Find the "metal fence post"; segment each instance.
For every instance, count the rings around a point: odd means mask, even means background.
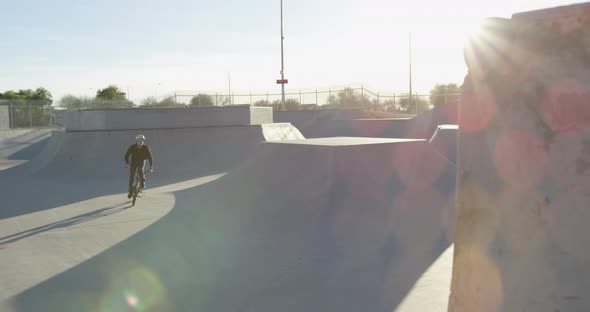
[[[53,114],[52,107],[50,104],[48,108],[49,110],[49,125],[50,127],[53,126]]]
[[[14,128],[13,113],[12,104],[13,103],[9,102],[9,128]]]
[[[28,108],[29,114],[29,123],[31,129],[33,126],[32,109],[32,105],[30,101],[28,101],[29,110]]]
[[[299,93],[299,97],[300,99],[299,100],[300,104],[303,104],[302,98],[302,94],[300,89]]]
[[[318,105],[319,105],[318,102],[318,92],[316,88],[315,93],[315,104]]]

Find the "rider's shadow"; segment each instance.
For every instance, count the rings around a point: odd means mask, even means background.
[[[11,243],[15,242],[28,237],[36,235],[43,232],[49,231],[54,229],[63,228],[90,221],[117,213],[131,207],[130,203],[127,202],[100,209],[62,220],[13,234],[0,238],[0,249]]]

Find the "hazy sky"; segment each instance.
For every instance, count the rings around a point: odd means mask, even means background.
[[[130,98],[137,102],[148,96],[168,94],[177,90],[195,90],[207,92],[227,92],[229,71],[233,92],[280,92],[280,87],[274,83],[280,76],[280,0],[225,1],[203,0],[134,1],[0,0],[0,90],[46,87],[53,93],[56,100],[64,94],[94,95],[97,89],[113,83],[130,93]],[[491,16],[508,17],[517,12],[574,3],[561,0],[445,0],[362,0],[284,0],[285,72],[291,90],[352,86],[363,84],[370,89],[383,92],[408,92],[408,32],[412,32],[414,89],[425,94],[435,83],[462,82],[466,72],[462,52],[464,37],[475,29],[482,18]]]

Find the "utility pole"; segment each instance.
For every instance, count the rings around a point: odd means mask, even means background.
[[[232,103],[231,92],[231,77],[229,71],[228,73],[228,91],[229,105],[233,104]]]
[[[281,0],[280,3],[280,7],[281,13],[280,11],[281,33],[281,79],[284,83],[281,83],[282,92],[282,96],[281,105],[283,110],[285,110],[285,88],[284,79],[285,81],[284,74],[284,53],[283,48],[284,50],[283,41],[284,43],[283,24],[283,0]]]
[[[411,33],[409,33],[409,98],[410,104],[411,106],[413,102],[412,97],[412,54],[411,47],[412,43],[411,38]],[[416,107],[416,115],[417,113],[417,105]]]

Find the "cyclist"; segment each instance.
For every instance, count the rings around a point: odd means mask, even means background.
[[[140,134],[136,136],[136,143],[130,146],[125,154],[124,160],[126,164],[126,168],[129,168],[128,199],[133,196],[132,191],[135,172],[139,173],[140,181],[140,188],[145,188],[145,177],[144,173],[145,161],[149,159],[150,165],[150,172],[153,173],[153,161],[151,152],[149,148],[145,142],[146,140],[144,135]]]

